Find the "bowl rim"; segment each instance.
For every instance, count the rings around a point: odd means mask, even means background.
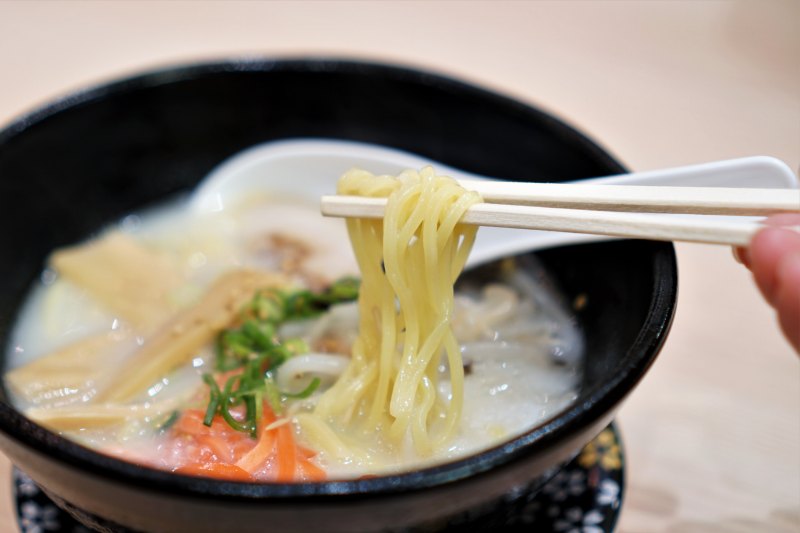
[[[360,499],[430,489],[477,477],[495,468],[511,466],[531,455],[548,449],[561,438],[577,433],[595,423],[616,406],[636,385],[654,361],[665,340],[674,316],[677,294],[677,263],[672,243],[660,243],[653,294],[646,318],[636,339],[627,351],[632,360],[617,371],[612,380],[595,386],[580,404],[574,403],[555,417],[537,425],[513,439],[466,457],[413,471],[364,479],[310,483],[258,483],[225,481],[177,474],[135,464],[101,454],[46,429],[30,420],[5,401],[0,402],[0,430],[20,444],[63,464],[114,482],[143,487],[163,493],[220,500],[251,501],[268,497],[282,503],[327,501],[329,496]],[[306,58],[246,58],[176,65],[151,70],[81,89],[51,101],[19,117],[0,131],[0,147],[30,127],[62,112],[125,92],[229,72],[333,72],[354,75],[379,75],[394,81],[408,81],[470,95],[520,114],[529,122],[543,122],[553,134],[578,146],[596,161],[622,174],[626,169],[594,141],[561,119],[532,105],[483,87],[445,75],[414,67],[343,58],[310,57]]]

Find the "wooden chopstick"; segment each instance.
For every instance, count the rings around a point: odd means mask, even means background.
[[[665,216],[661,217],[646,213],[669,213],[763,215],[778,212],[800,212],[800,191],[793,189],[749,189],[639,186],[538,184],[467,180],[460,182],[470,189],[479,191],[486,201],[470,208],[461,221],[466,224],[595,234],[631,238],[745,246],[762,225],[755,222]],[[350,196],[323,196],[322,201],[322,215],[338,217],[382,218],[387,200]],[[520,204],[544,204],[570,207],[542,207],[538,205],[505,205],[491,201]]]
[[[482,180],[460,180],[459,183],[467,189],[480,193],[485,202],[489,203],[615,211],[731,215],[767,215],[775,213],[800,210],[800,189],[773,189],[704,187],[597,185],[517,182]]]

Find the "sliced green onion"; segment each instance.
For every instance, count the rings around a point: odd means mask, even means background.
[[[330,303],[335,303],[354,300],[357,298],[360,286],[360,279],[353,277],[346,277],[338,280],[331,285],[323,294],[323,296],[327,297]]]
[[[308,345],[306,341],[300,338],[291,338],[285,340],[282,345],[289,353],[293,355],[297,355],[307,353],[310,351],[310,347]]]
[[[254,320],[248,320],[242,324],[242,332],[250,342],[248,343],[249,347],[261,350],[265,350],[273,346],[274,328],[270,323],[259,323]]]
[[[274,377],[280,366],[292,356],[309,352],[309,346],[301,338],[278,339],[277,332],[281,324],[288,320],[309,318],[320,314],[333,304],[354,299],[358,296],[359,282],[356,278],[342,278],[320,293],[305,290],[281,291],[275,289],[258,291],[243,308],[239,327],[228,329],[218,334],[215,345],[215,370],[222,373],[242,368],[242,373],[229,377],[222,390],[210,374],[204,374],[203,379],[210,391],[204,423],[209,427],[218,412],[231,427],[238,431],[248,432],[255,437],[258,425],[263,417],[263,402],[267,401],[276,414],[283,410],[282,399],[306,399],[320,386],[320,379],[315,377],[304,390],[298,393],[281,393],[276,385]],[[244,403],[245,417],[243,422],[235,419],[229,409]]]
[[[250,428],[236,420],[231,414],[229,409],[231,405],[234,405],[232,392],[234,382],[240,381],[240,375],[236,375],[229,378],[226,383],[222,395],[220,409],[220,413],[228,424],[235,430],[243,432],[249,432]]]
[[[254,297],[249,305],[245,308],[245,312],[248,312],[260,320],[274,322],[282,322],[285,318],[285,304],[283,296],[279,291],[259,291]]]
[[[171,426],[175,424],[180,416],[180,412],[177,410],[173,410],[169,416],[168,416],[164,422],[157,426],[156,430],[160,433],[167,431]]]
[[[213,419],[219,408],[221,392],[218,385],[211,374],[205,373],[202,377],[203,381],[210,387],[210,397],[203,423],[207,426],[211,427]]]

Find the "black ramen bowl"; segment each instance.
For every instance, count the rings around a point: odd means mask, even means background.
[[[0,334],[5,355],[16,313],[53,248],[79,241],[104,224],[170,195],[192,189],[214,166],[247,147],[270,140],[309,137],[363,141],[401,149],[471,172],[509,179],[564,181],[623,172],[624,168],[592,141],[554,117],[522,103],[452,79],[410,69],[349,61],[317,60],[249,60],[197,65],[158,71],[76,93],[37,110],[0,131]],[[476,520],[501,502],[509,502],[524,488],[535,488],[608,424],[620,404],[643,376],[664,342],[675,310],[677,278],[674,250],[670,244],[631,240],[551,249],[537,254],[568,302],[581,295],[587,304],[574,312],[587,349],[578,400],[561,414],[504,444],[461,460],[404,474],[351,481],[310,484],[250,484],[186,477],[140,467],[93,452],[30,422],[9,403],[6,390],[0,403],[0,448],[57,502],[96,526],[146,531],[348,531],[418,529],[429,530]]]

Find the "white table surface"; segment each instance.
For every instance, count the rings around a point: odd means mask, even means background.
[[[533,2],[176,2],[0,2],[0,119],[3,123],[65,91],[141,70],[184,62],[243,55],[342,56],[397,62],[444,72],[493,88],[556,113],[595,138],[632,169],[641,170],[756,154],[777,156],[797,170],[800,159],[800,1]],[[619,413],[627,456],[627,485],[619,532],[735,532],[800,530],[800,361],[780,334],[772,313],[753,287],[748,272],[732,261],[729,248],[679,244],[680,297],[673,331],[656,365]],[[12,508],[8,460],[0,455],[0,531],[16,531]]]

